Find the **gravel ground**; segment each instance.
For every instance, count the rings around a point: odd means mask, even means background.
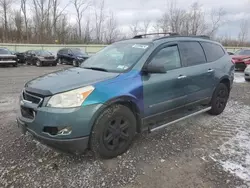
[[[81,156],[76,156],[59,153],[37,142],[30,135],[22,136],[15,122],[16,112],[18,108],[17,103],[17,98],[25,82],[35,77],[67,66],[61,65],[56,67],[43,67],[39,68],[31,66],[21,66],[17,68],[0,68],[0,187],[85,187],[113,187],[136,188],[141,187],[150,188],[155,187],[159,188],[218,187],[222,188],[227,187],[237,187],[241,188],[250,186],[250,83],[246,83],[243,78],[243,73],[236,73],[236,77],[234,85],[228,105],[224,113],[219,116],[214,117],[205,113],[182,122],[173,125],[161,131],[149,134],[145,133],[137,136],[133,145],[128,152],[114,159],[108,160],[94,160],[90,154],[86,154]]]

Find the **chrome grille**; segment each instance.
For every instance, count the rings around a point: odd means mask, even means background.
[[[43,99],[43,98],[30,93],[24,90],[23,93],[23,99],[28,102],[40,105],[42,103]]]

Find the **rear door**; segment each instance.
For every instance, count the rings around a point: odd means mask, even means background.
[[[211,91],[210,92],[210,96],[212,96],[212,95],[217,83],[219,82],[220,78],[220,76],[221,72],[224,72],[224,70],[220,70],[224,68],[225,61],[223,58],[226,54],[225,50],[219,45],[215,43],[209,42],[200,42],[204,50],[206,56],[207,62],[206,67],[211,73],[211,81],[213,81],[212,86],[213,87]],[[226,63],[227,65],[227,60]]]
[[[172,43],[170,44],[166,44],[158,48],[149,59],[149,63],[155,63],[164,64],[167,71],[166,73],[155,73],[147,74],[142,76],[143,84],[143,89],[144,107],[145,117],[151,117],[158,114],[163,112],[170,111],[181,106],[185,105],[186,99],[186,94],[185,90],[186,80],[184,74],[186,70],[182,66],[177,43]]]
[[[214,86],[214,79],[215,77],[213,68],[207,62],[205,54],[203,49],[200,43],[196,41],[181,41],[180,43],[179,41],[180,52],[183,63],[185,67],[185,75],[187,78],[186,92],[187,94],[187,104],[189,104],[195,102],[202,102],[208,100],[210,96]]]

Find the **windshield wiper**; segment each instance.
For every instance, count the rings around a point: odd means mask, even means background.
[[[108,72],[108,70],[103,68],[97,67],[84,67],[82,68],[88,69],[95,70],[99,71]]]

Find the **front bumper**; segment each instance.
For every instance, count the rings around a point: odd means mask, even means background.
[[[244,69],[248,66],[243,62],[236,62],[235,65],[235,69],[238,70],[246,70]]]
[[[13,60],[14,61],[9,61],[5,60],[7,61],[0,61],[0,64],[13,64],[17,63],[17,62]]]
[[[29,132],[35,139],[44,144],[50,147],[55,148],[61,151],[69,153],[83,153],[88,147],[89,138],[88,136],[79,138],[71,139],[59,139],[49,138],[42,136],[38,134],[34,131],[27,127],[27,125],[18,118],[17,119],[17,123],[19,128],[22,130],[23,134],[26,134],[26,132]]]
[[[45,59],[42,59],[41,62],[46,65],[58,63],[56,61],[56,59],[51,59],[53,60],[47,59],[49,60]]]
[[[30,132],[38,140],[45,144],[61,150],[72,152],[82,152],[88,148],[88,138],[91,133],[94,122],[103,106],[103,104],[97,104],[66,109],[50,108],[43,106],[37,106],[30,102],[26,101],[21,98],[20,101],[20,109],[18,113],[17,121],[20,128],[26,132]],[[49,128],[54,129],[55,127],[59,129],[58,130],[66,127],[70,127],[72,131],[68,134],[53,134],[47,131]]]

